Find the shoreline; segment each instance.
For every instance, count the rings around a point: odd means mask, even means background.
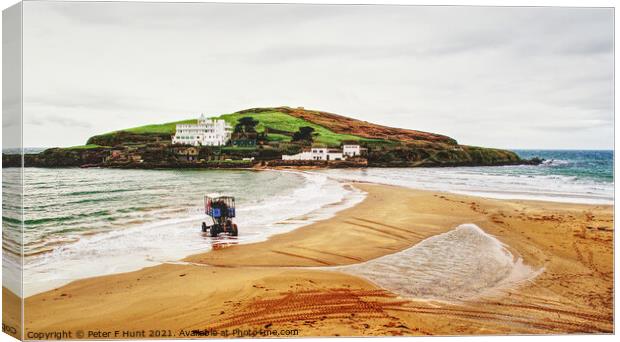
[[[272,235],[288,232],[309,224],[331,218],[340,211],[355,205],[364,199],[364,193],[342,182],[331,180],[324,184],[326,176],[289,171],[265,170],[252,170],[250,171],[284,172],[300,178],[300,184],[290,193],[306,189],[315,190],[327,186],[330,192],[329,196],[318,198],[307,206],[298,206],[299,210],[289,210],[277,217],[271,218],[264,226],[269,229],[256,231],[255,217],[244,211],[245,220],[237,221],[242,226],[244,221],[253,225],[245,228],[247,236],[232,237],[224,236],[213,240],[208,233],[200,233],[200,222],[208,218],[204,213],[187,218],[183,216],[171,218],[113,231],[89,234],[81,237],[85,241],[110,240],[109,235],[134,238],[136,232],[158,229],[160,236],[181,227],[183,234],[192,236],[192,248],[188,248],[188,244],[179,247],[174,253],[159,250],[158,246],[146,244],[148,253],[134,254],[131,250],[127,250],[127,255],[138,256],[125,261],[105,255],[109,258],[96,263],[92,261],[68,263],[56,260],[44,268],[35,268],[30,274],[40,272],[38,278],[27,286],[26,297],[49,291],[67,284],[73,281],[106,275],[110,275],[135,271],[148,267],[180,261],[187,257],[231,244],[242,245],[264,241]],[[56,274],[52,272],[41,272],[67,266],[74,271],[61,271]],[[88,244],[96,249],[100,246]],[[309,192],[302,191],[300,196]],[[187,222],[194,222],[190,226]],[[31,259],[35,262],[40,259]]]
[[[188,169],[219,170],[261,170],[265,169],[278,170],[306,170],[329,169],[354,169],[377,168],[431,168],[476,167],[526,166],[538,166],[545,160],[529,159],[524,159],[517,161],[504,161],[492,163],[460,162],[433,163],[423,162],[414,162],[379,163],[369,164],[343,161],[339,162],[304,160],[297,163],[280,159],[266,160],[265,166],[258,162],[252,162],[242,163],[243,160],[234,160],[240,163],[232,163],[228,161],[221,161],[221,163],[196,163],[178,162],[174,163],[144,162],[137,162],[117,164],[90,163],[78,164],[59,165],[37,164],[29,163],[23,166],[12,160],[23,155],[7,155],[7,164],[3,164],[2,168],[74,168],[98,168],[121,169],[166,170],[173,169],[177,170]],[[35,156],[38,154],[24,154],[24,156]]]
[[[365,200],[353,207],[341,211],[335,216],[256,243],[227,247],[188,257],[184,261],[208,266],[164,264],[132,272],[78,280],[57,289],[26,298],[26,322],[37,322],[27,328],[31,331],[78,328],[117,329],[150,329],[162,326],[176,331],[185,327],[221,326],[224,321],[236,326],[258,327],[269,323],[279,327],[303,329],[300,335],[384,335],[512,333],[613,332],[613,216],[610,206],[521,201],[496,200],[389,186],[354,183],[369,194]],[[438,319],[439,309],[425,301],[403,300],[363,279],[335,271],[304,269],[299,267],[355,264],[406,249],[429,237],[448,231],[465,222],[475,223],[507,245],[510,251],[532,266],[545,266],[545,272],[529,284],[503,292],[502,302],[485,298],[468,303],[439,304],[445,318]],[[290,296],[312,302],[313,313],[326,305],[339,314],[309,315],[311,323],[295,315],[280,319],[259,310],[261,301],[268,301],[271,312],[288,312],[284,307],[291,301]],[[581,282],[573,288],[555,280],[586,268],[593,274],[580,276]],[[483,318],[462,313],[473,310],[484,312]],[[354,309],[345,308],[342,303],[353,301],[360,305]],[[372,314],[359,309],[370,304],[375,305]],[[189,315],[187,310],[201,312],[200,318]],[[85,315],[85,309],[98,313],[97,317]],[[239,318],[244,314],[258,318],[251,320]],[[160,305],[166,308],[162,314],[155,313]],[[130,323],[127,317],[143,317]],[[562,235],[552,233],[561,226]],[[588,221],[592,228],[581,228]],[[550,311],[548,307],[559,306]]]
[[[143,269],[167,264],[184,263],[193,263],[201,256],[210,252],[215,249],[225,248],[229,246],[242,246],[258,244],[268,241],[273,238],[283,234],[292,233],[299,229],[319,224],[323,221],[328,221],[338,215],[342,211],[350,208],[365,200],[365,192],[358,188],[341,201],[337,203],[326,204],[321,208],[306,213],[299,216],[292,217],[281,222],[283,223],[290,220],[296,221],[300,218],[311,218],[306,222],[287,231],[277,233],[267,236],[265,240],[261,240],[241,243],[234,241],[225,240],[221,243],[213,243],[212,249],[199,253],[186,255],[178,260],[170,261],[161,261],[154,265],[142,266],[132,270],[110,273],[105,273],[72,280],[68,283],[64,284],[26,296],[26,298],[42,293],[48,292],[60,287],[65,286],[72,282],[87,279],[139,271]],[[344,180],[332,179],[340,183],[342,187],[351,187],[356,188],[357,185],[374,185],[382,187],[392,187],[406,190],[434,193],[441,195],[452,195],[486,199],[483,197],[471,194],[463,194],[444,191],[421,189],[417,189],[404,186],[370,182],[358,180],[342,181]],[[497,200],[502,201],[516,201],[526,203],[530,205],[537,204],[560,204],[598,207],[611,205],[603,203],[586,203],[558,202],[545,200],[531,199],[518,199],[486,198],[493,201]],[[262,172],[261,171],[281,172],[304,173],[311,170],[277,169],[269,168],[263,169],[246,169],[250,171]],[[315,217],[321,209],[334,206],[344,206],[322,218]],[[361,194],[363,198],[358,202],[354,197]],[[348,201],[355,202],[351,205],[345,205]],[[371,258],[359,262],[365,262],[375,258]],[[8,291],[15,292],[8,288],[5,288]],[[331,178],[328,174],[324,176]],[[446,232],[453,228],[441,232]],[[379,255],[378,258],[385,255]]]

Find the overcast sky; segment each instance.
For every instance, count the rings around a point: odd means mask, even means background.
[[[252,107],[289,105],[323,110],[381,124],[446,134],[465,144],[505,148],[613,148],[613,9],[363,6],[190,4],[142,3],[81,3],[25,2],[24,9],[24,146],[67,146],[83,144],[89,136],[128,127],[191,118],[202,112],[213,116]]]

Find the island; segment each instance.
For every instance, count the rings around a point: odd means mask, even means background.
[[[120,130],[90,137],[84,146],[50,148],[36,154],[24,154],[23,161],[25,167],[98,167],[154,169],[159,168],[333,168],[358,167],[436,167],[459,166],[489,166],[531,164],[538,164],[543,161],[537,158],[525,160],[512,151],[474,146],[461,145],[453,138],[443,135],[408,129],[388,127],[367,122],[340,115],[297,107],[274,107],[270,108],[253,108],[209,118],[203,117],[161,124],[155,124]],[[3,167],[22,167],[21,154],[3,154]]]

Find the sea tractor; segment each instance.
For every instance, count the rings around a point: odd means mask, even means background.
[[[211,217],[213,224],[209,226],[204,222],[202,224],[202,232],[207,232],[208,229],[211,237],[215,237],[222,233],[226,233],[232,236],[238,236],[238,227],[232,220],[235,216],[235,201],[234,197],[228,196],[213,197],[205,196],[205,214]]]

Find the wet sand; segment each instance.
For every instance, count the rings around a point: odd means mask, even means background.
[[[540,334],[584,332],[613,333],[613,212],[611,206],[565,204],[548,202],[495,200],[369,184],[354,184],[369,194],[358,206],[340,212],[336,217],[275,236],[264,242],[245,245],[222,246],[207,253],[188,257],[185,264],[166,264],[127,273],[80,280],[57,289],[26,298],[25,307],[26,333],[60,330],[109,331],[114,339],[114,331],[145,331],[145,337],[149,339],[149,330],[161,330],[178,338],[194,329],[228,330],[231,336],[234,329],[262,329],[286,334],[297,328],[297,336],[436,335],[532,333]],[[308,266],[325,267],[358,263],[408,248],[427,238],[453,229],[462,223],[474,223],[507,245],[511,253],[522,257],[527,265],[545,270],[531,282],[486,297],[457,302],[426,301],[400,297],[358,277]]]
[[[19,339],[21,336],[21,301],[19,297],[9,290],[3,287],[2,290],[2,306],[3,310],[2,314],[3,332],[4,332],[14,337]]]

